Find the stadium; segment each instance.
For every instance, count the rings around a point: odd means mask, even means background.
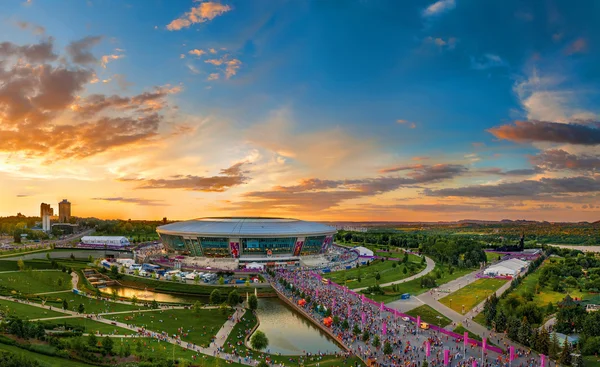
[[[218,258],[235,260],[236,264],[253,263],[272,265],[277,263],[298,264],[302,260],[312,259],[317,261],[325,255],[333,244],[333,237],[336,232],[335,228],[319,223],[283,218],[272,218],[212,217],[172,223],[158,227],[157,231],[166,249],[192,258]]]

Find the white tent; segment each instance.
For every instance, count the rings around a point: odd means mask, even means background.
[[[246,269],[248,269],[263,270],[264,268],[264,266],[265,265],[254,262],[246,265]]]
[[[374,256],[374,252],[371,250],[365,247],[359,246],[360,247],[356,247],[353,249],[358,251],[360,256]]]
[[[528,262],[517,259],[510,259],[501,262],[492,266],[484,270],[484,275],[495,276],[516,276],[528,266]]]

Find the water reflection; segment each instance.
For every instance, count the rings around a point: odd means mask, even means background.
[[[198,296],[186,296],[161,293],[140,289],[131,288],[122,286],[116,286],[112,287],[101,288],[101,292],[108,296],[112,295],[113,289],[117,291],[118,296],[130,298],[135,295],[138,300],[145,300],[150,301],[155,300],[158,302],[183,303],[193,303],[197,301],[204,303],[208,302],[208,297]]]
[[[269,352],[275,354],[280,353],[286,355],[296,355],[308,352],[313,353],[322,352],[331,353],[339,351],[339,348],[330,338],[314,325],[277,298],[260,298],[257,311],[260,321],[260,325],[258,329],[264,332],[267,336],[269,340],[269,344],[268,348]]]
[[[103,258],[109,255],[113,255],[116,258],[132,258],[133,255],[131,253],[107,250],[108,251],[100,250],[74,250],[72,251],[67,250],[63,251],[54,251],[50,252],[51,258],[56,259],[64,259],[69,258],[72,253],[74,257],[77,258],[87,259],[91,255],[94,259],[99,258]],[[46,259],[47,252],[40,252],[38,253],[25,254],[23,255],[16,254],[13,256],[4,258],[4,260],[12,260],[21,259],[25,260],[40,259]]]

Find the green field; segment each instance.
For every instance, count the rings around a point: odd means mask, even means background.
[[[159,332],[166,332],[170,335],[176,334],[180,335],[182,340],[191,342],[198,345],[204,346],[208,346],[213,338],[233,312],[229,309],[227,315],[223,315],[219,309],[202,309],[199,314],[191,310],[159,310],[151,312],[134,312],[125,314],[111,315],[104,316],[106,318],[141,327],[145,327],[151,330]]]
[[[431,307],[427,305],[422,305],[405,313],[414,317],[420,316],[422,321],[435,325],[442,327],[449,325],[452,321],[448,318]]]
[[[65,314],[60,312],[53,311],[41,308],[34,306],[24,304],[5,300],[0,300],[0,310],[6,312],[10,315],[18,317],[22,319],[32,319],[52,317],[56,317],[65,316]]]
[[[342,270],[322,275],[326,278],[330,279],[336,283],[341,284],[346,284],[350,289],[372,286],[378,283],[382,284],[400,280],[416,274],[425,268],[426,264],[421,264],[421,258],[411,254],[408,261],[413,264],[414,269],[413,272],[407,271],[406,275],[404,272],[405,265],[398,261],[384,260],[386,261],[378,260],[372,261],[369,266],[362,265],[359,267],[346,270]],[[376,280],[376,273],[379,273],[381,277],[379,281]],[[361,281],[357,281],[360,275]],[[396,265],[395,269],[392,265]]]
[[[9,290],[14,290],[21,293],[30,294],[45,292],[49,292],[72,289],[71,278],[69,274],[59,271],[49,270],[47,271],[26,271],[18,272],[0,273],[0,285],[5,287]],[[63,284],[59,284],[59,278],[62,283]]]
[[[409,293],[412,295],[419,295],[430,289],[426,288],[422,288],[420,277],[407,282],[396,285],[396,291],[392,286],[384,287],[385,295],[369,295],[369,298],[379,302],[383,301],[386,303],[399,299],[402,294]],[[436,264],[435,268],[431,275],[435,274],[438,269],[442,269],[442,273],[440,278],[436,280],[437,285],[440,286],[444,284],[468,274],[477,269],[455,268],[452,274],[449,273],[447,266],[438,264]]]
[[[549,302],[556,304],[564,299],[567,294],[574,298],[584,298],[590,295],[586,292],[582,292],[577,288],[569,288],[564,292],[557,292],[545,287],[538,290],[538,280],[540,276],[543,265],[537,269],[537,270],[525,277],[516,289],[511,293],[522,297],[527,293],[534,293],[533,301],[542,307],[547,306]]]
[[[485,252],[487,261],[489,263],[496,261],[498,261],[498,258],[503,256],[496,253]]]
[[[445,305],[459,313],[464,314],[468,312],[507,282],[508,280],[491,278],[483,278],[485,279],[480,279],[439,300],[439,302]]]
[[[584,359],[585,366],[590,367],[600,367],[600,357],[590,356],[585,356]]]
[[[30,358],[34,359],[40,363],[42,367],[79,367],[92,366],[94,365],[74,361],[56,357],[49,356],[31,351],[19,348],[15,346],[0,344],[0,350],[12,352],[16,354],[24,355]]]
[[[72,293],[64,293],[50,294],[42,297],[46,300],[46,305],[50,305],[62,308],[62,303],[65,299],[68,303],[69,310],[78,311],[79,304],[84,304],[84,313],[102,313],[126,311],[143,309],[147,309],[146,307],[139,305],[136,306],[91,298],[75,294],[71,292]],[[35,301],[41,303],[40,299]]]
[[[78,328],[82,329],[84,333],[95,333],[121,335],[134,335],[136,332],[116,326],[107,324],[89,319],[80,317],[78,318],[70,318],[42,321],[42,323],[49,325],[66,326],[66,329]]]
[[[478,335],[473,333],[464,328],[462,325],[459,325],[452,331],[458,334],[463,335],[466,330],[467,330],[469,339],[472,339],[480,341],[483,339]]]

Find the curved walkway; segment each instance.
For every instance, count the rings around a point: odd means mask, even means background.
[[[405,283],[406,282],[422,277],[428,274],[435,269],[435,262],[429,257],[425,256],[426,262],[426,268],[420,272],[416,274],[409,277],[391,282],[380,284],[380,287],[392,286],[392,285]],[[354,289],[353,290],[357,292],[369,288],[367,287],[363,287]]]

